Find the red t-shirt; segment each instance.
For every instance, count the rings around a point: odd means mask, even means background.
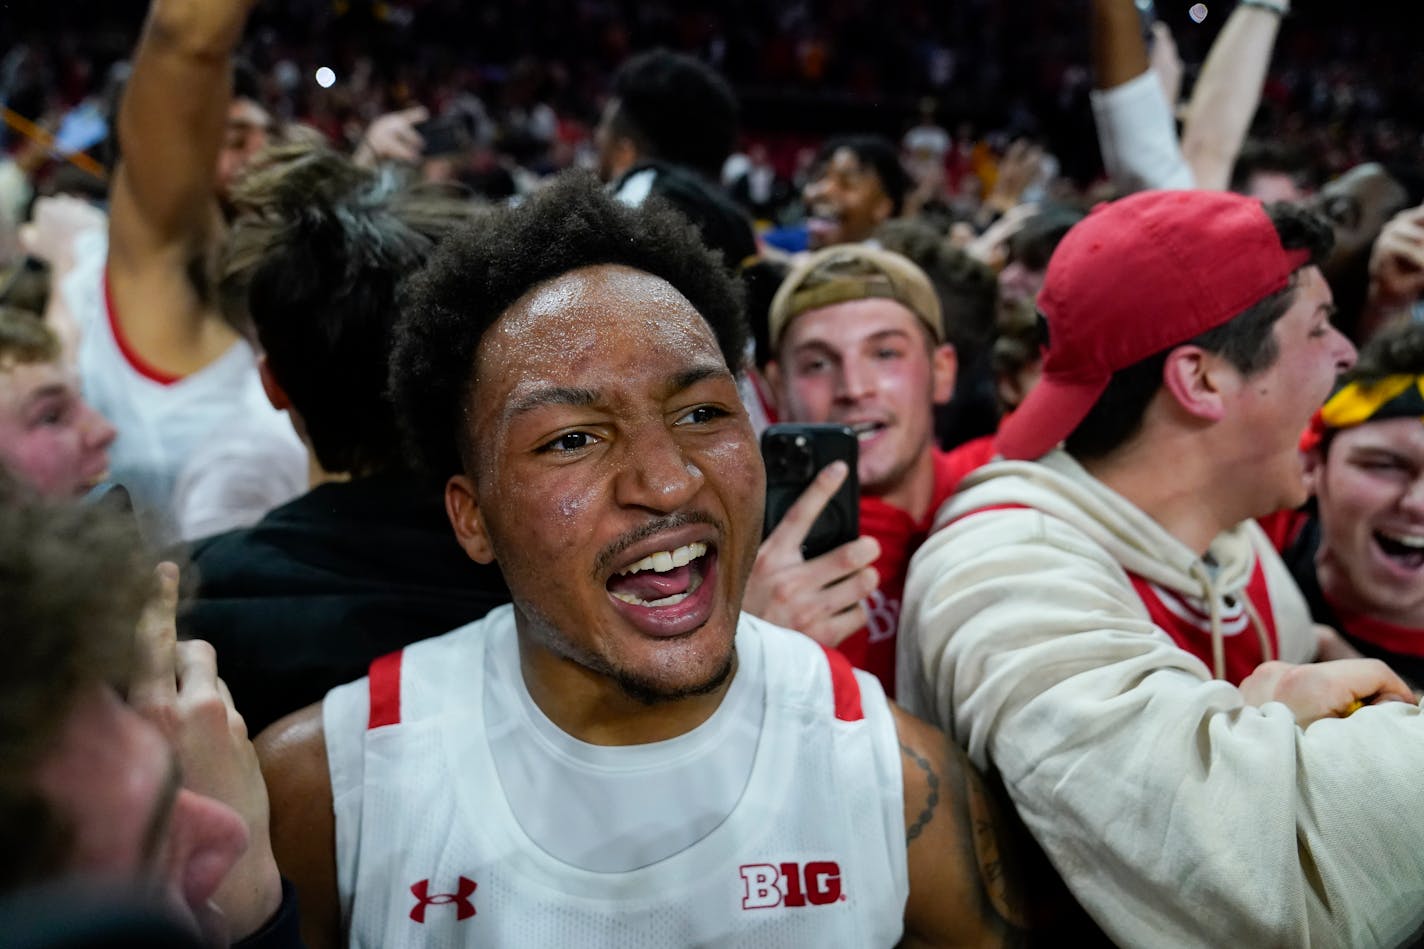
[[[917,522],[906,512],[875,497],[862,496],[859,509],[861,536],[873,536],[880,543],[881,555],[874,565],[880,577],[880,585],[867,600],[868,624],[842,642],[838,648],[856,667],[875,674],[891,698],[895,693],[896,637],[905,582],[911,557],[927,537],[938,509],[953,492],[963,474],[953,463],[949,455],[933,448],[934,486],[931,502],[923,519]]]

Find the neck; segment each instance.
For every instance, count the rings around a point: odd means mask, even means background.
[[[1381,610],[1378,604],[1370,602],[1360,596],[1326,543],[1322,543],[1316,555],[1316,578],[1321,591],[1333,607],[1341,613],[1364,618],[1404,629],[1424,631],[1424,609],[1417,606],[1400,610]]]
[[[932,444],[928,444],[919,452],[911,466],[888,490],[878,494],[868,490],[864,492],[869,496],[878,496],[884,502],[909,514],[914,521],[919,522],[930,513],[929,509],[934,496],[935,478],[935,467]]]
[[[1081,463],[1092,476],[1128,500],[1197,554],[1204,554],[1214,538],[1251,515],[1235,510],[1233,493],[1228,487],[1235,481],[1230,473],[1216,470],[1213,453],[1206,446],[1186,438],[1152,440],[1136,438],[1107,457]]]
[[[688,733],[710,718],[719,706],[737,670],[734,652],[732,671],[715,688],[704,694],[650,702],[629,694],[613,678],[548,649],[525,632],[521,620],[519,638],[521,674],[532,699],[549,720],[570,736],[589,744],[609,746],[637,745],[667,740]]]

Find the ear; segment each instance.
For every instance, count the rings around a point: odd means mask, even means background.
[[[953,345],[946,343],[935,347],[931,354],[933,404],[944,405],[951,401],[957,379],[957,354]]]
[[[281,411],[290,409],[292,405],[291,401],[284,389],[272,373],[265,353],[258,357],[258,365],[259,377],[264,391],[269,401],[276,410]]]
[[[462,474],[453,476],[446,483],[444,497],[447,516],[455,531],[457,542],[471,559],[482,564],[493,563],[496,558],[483,519],[474,480]]]
[[[1168,354],[1163,370],[1163,387],[1175,400],[1182,411],[1191,416],[1209,422],[1220,422],[1226,414],[1225,372],[1218,357],[1196,346],[1184,345],[1176,348]]]
[[[778,361],[774,359],[767,363],[762,372],[770,392],[777,417],[784,420],[788,418],[789,408],[783,389],[785,377]]]

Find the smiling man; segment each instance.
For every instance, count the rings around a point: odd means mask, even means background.
[[[1406,322],[1380,333],[1361,352],[1359,361],[1315,417],[1306,438],[1307,466],[1315,498],[1315,513],[1291,516],[1282,555],[1304,593],[1314,619],[1335,629],[1359,652],[1385,661],[1418,690],[1424,683],[1424,423],[1424,325]]]
[[[887,140],[877,135],[848,135],[832,138],[824,143],[813,162],[811,178],[804,187],[802,199],[806,208],[808,243],[813,250],[837,244],[864,241],[870,238],[879,225],[901,213],[911,181],[900,160],[898,150]]]
[[[279,860],[299,883],[309,945],[856,946],[998,944],[1022,919],[988,796],[934,730],[894,710],[872,678],[808,640],[739,612],[760,536],[764,476],[755,438],[739,399],[731,367],[743,351],[745,331],[734,286],[689,227],[664,210],[620,206],[588,179],[574,176],[445,243],[418,282],[392,358],[395,399],[429,468],[446,476],[446,508],[457,539],[473,559],[501,566],[514,603],[473,624],[374,662],[368,678],[330,692],[324,703],[276,724],[259,742],[272,791]]]
[[[861,538],[807,562],[800,557],[801,523],[789,518],[766,540],[748,589],[747,610],[840,649],[857,667],[874,673],[892,697],[901,595],[911,556],[927,536],[933,515],[953,489],[956,480],[946,455],[934,445],[934,407],[949,402],[955,385],[956,355],[945,339],[939,299],[925,272],[902,255],[862,245],[839,245],[816,252],[794,268],[772,299],[769,330],[775,357],[766,370],[782,421],[849,425],[858,434]],[[826,501],[825,480],[809,489],[798,509]]]
[[[1398,819],[1416,807],[1424,752],[1423,719],[1408,689],[1375,660],[1310,663],[1316,644],[1304,601],[1254,518],[1305,501],[1307,489],[1298,436],[1356,353],[1330,322],[1332,298],[1317,266],[1331,243],[1328,224],[1304,209],[1205,191],[1160,191],[1103,204],[1070,230],[1053,254],[1038,301],[1049,334],[1042,378],[998,432],[1004,458],[968,476],[910,567],[900,638],[899,693],[905,704],[950,728],[977,764],[1000,773],[1026,823],[1081,904],[1120,945],[1400,945],[1417,936],[1424,919],[1424,839]]]

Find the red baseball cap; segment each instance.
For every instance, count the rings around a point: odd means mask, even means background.
[[[1073,431],[1101,396],[1113,373],[1219,326],[1261,300],[1287,287],[1292,274],[1309,262],[1308,250],[1286,250],[1261,201],[1232,193],[1203,191],[1148,191],[1100,205],[1067,233],[1052,255],[1037,303],[1048,324],[1048,345],[1039,382],[999,429],[996,445],[1005,459],[1033,460],[1049,452]]]

